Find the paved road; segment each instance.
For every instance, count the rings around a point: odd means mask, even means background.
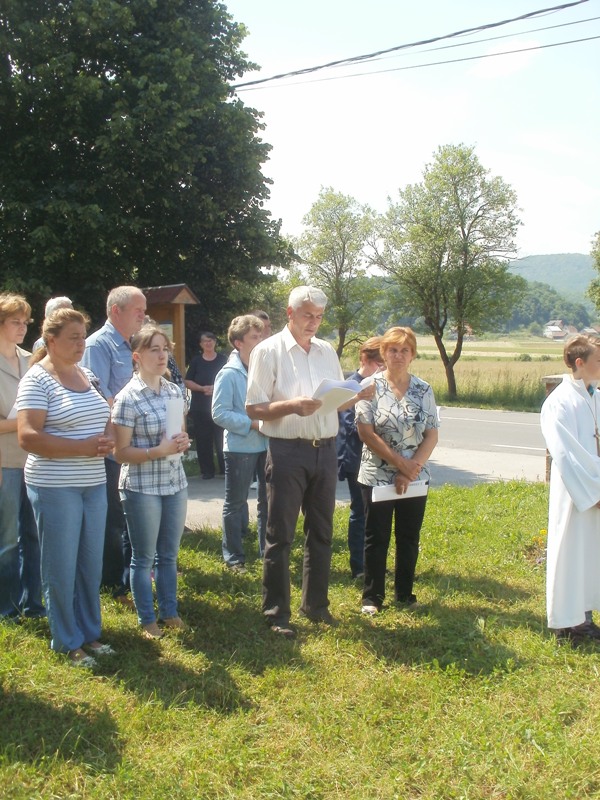
[[[529,481],[543,481],[545,477],[545,447],[539,424],[539,414],[442,407],[440,411],[440,440],[431,460],[433,483],[439,485],[445,483],[466,485],[497,480],[522,479]]]
[[[440,411],[440,440],[431,460],[432,484],[439,486],[446,483],[468,486],[483,482],[517,479],[532,481],[543,481],[545,476],[545,448],[539,425],[539,414],[442,407]],[[197,478],[190,479],[187,523],[191,527],[220,527],[224,486],[224,479],[219,477],[205,482]],[[349,499],[346,481],[338,483],[337,500],[346,503]],[[255,492],[250,493],[250,513],[255,519],[256,509]]]
[[[440,411],[441,426],[440,431],[440,444],[445,447],[473,450],[498,451],[536,455],[545,453],[545,446],[541,432],[539,414],[447,407],[442,407]]]

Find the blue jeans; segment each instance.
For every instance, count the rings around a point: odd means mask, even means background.
[[[102,570],[102,557],[107,504],[105,484],[86,487],[40,487],[28,485],[27,492],[32,504],[40,536],[42,584],[52,640],[51,649],[64,653],[80,648],[83,644],[99,639],[101,630],[100,589]]]
[[[259,553],[261,557],[264,551],[266,519],[266,488],[265,473],[266,451],[258,453],[224,453],[225,461],[225,495],[222,519],[223,526],[222,545],[223,558],[229,566],[245,562],[245,555],[243,547],[243,538],[249,533],[249,513],[247,500],[250,487],[256,471],[258,483],[258,529]]]
[[[355,577],[364,571],[363,557],[364,553],[365,519],[365,512],[361,487],[357,482],[357,474],[346,473],[346,477],[350,495],[350,513],[348,527],[348,545],[350,557],[351,576]]]
[[[23,468],[3,468],[0,490],[0,616],[15,616],[21,613],[31,617],[44,616],[45,612],[42,602],[39,538],[32,509],[26,492]]]
[[[120,493],[132,547],[132,554],[130,575],[132,592],[140,624],[145,625],[157,621],[154,609],[151,576],[151,571],[154,567],[159,616],[164,619],[178,616],[177,607],[177,557],[184,528],[187,508],[187,487],[173,495],[151,495],[123,489]]]

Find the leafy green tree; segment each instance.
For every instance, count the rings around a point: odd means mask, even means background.
[[[587,294],[594,303],[596,307],[596,309],[600,311],[600,277],[593,279],[588,290]],[[600,274],[600,231],[595,234],[592,244],[591,255],[593,259],[595,270]]]
[[[369,330],[371,325],[370,310],[375,293],[374,289],[367,275],[368,260],[365,254],[365,247],[370,227],[370,212],[360,206],[354,198],[335,191],[331,188],[322,188],[317,200],[303,220],[305,230],[296,242],[297,252],[306,267],[307,279],[326,293],[329,301],[326,319],[322,328],[323,333],[336,329],[338,336],[337,352],[340,357],[345,347]]]
[[[245,32],[216,0],[5,0],[0,7],[0,247],[4,287],[24,291],[38,307],[50,293],[66,293],[100,319],[107,289],[125,281],[143,286],[187,282],[204,303],[195,316],[224,328],[235,311],[250,306],[255,290],[267,279],[258,268],[275,263],[282,257],[277,227],[263,206],[269,194],[261,169],[270,147],[260,140],[260,115],[231,95],[230,82],[251,67],[239,50]]]
[[[475,331],[490,330],[505,318],[525,284],[524,280],[510,274],[505,261],[515,249],[514,238],[519,222],[516,211],[516,194],[500,177],[492,177],[479,161],[473,148],[461,144],[439,147],[432,162],[425,167],[421,183],[410,185],[399,193],[399,201],[390,204],[387,214],[383,217],[373,244],[376,252],[374,262],[399,283],[410,310],[417,316],[422,316],[427,327],[433,335],[445,368],[449,397],[456,398],[457,390],[454,367],[461,355],[464,336],[469,326]],[[443,336],[449,324],[455,327],[457,335],[454,351],[448,352]]]
[[[565,323],[580,328],[590,325],[590,316],[584,304],[575,302],[565,297],[549,285],[535,281],[527,283],[515,304],[511,318],[507,321],[506,330],[513,330],[519,327],[527,327],[533,322],[543,325],[552,319],[562,319]]]

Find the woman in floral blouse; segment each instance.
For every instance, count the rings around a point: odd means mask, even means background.
[[[362,613],[373,615],[380,611],[385,597],[386,564],[393,518],[396,548],[394,588],[396,602],[408,607],[416,605],[416,598],[413,592],[414,575],[418,556],[420,532],[425,510],[426,495],[402,498],[411,481],[430,479],[426,463],[438,441],[438,421],[436,403],[430,385],[408,372],[416,353],[416,337],[410,328],[392,327],[382,336],[380,346],[386,369],[375,377],[375,397],[370,401],[360,401],[356,407],[357,430],[364,444],[358,481],[361,485],[366,512],[364,565],[365,571]],[[372,502],[373,486],[394,485],[399,498],[380,502]]]

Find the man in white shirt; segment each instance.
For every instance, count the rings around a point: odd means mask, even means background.
[[[282,331],[259,343],[250,356],[246,410],[250,418],[262,421],[261,432],[270,438],[266,465],[268,508],[263,574],[263,612],[273,632],[291,638],[296,634],[291,626],[289,559],[299,512],[303,510],[305,535],[301,613],[312,621],[333,625],[335,621],[329,610],[328,592],[337,470],[335,439],[338,428],[337,410],[319,415],[321,401],[313,399],[313,394],[323,379],[344,380],[339,360],[330,343],[314,338],[322,320],[327,298],[323,292],[311,286],[299,286],[290,293],[287,311],[288,324]],[[372,395],[372,387],[368,387],[351,401]]]

